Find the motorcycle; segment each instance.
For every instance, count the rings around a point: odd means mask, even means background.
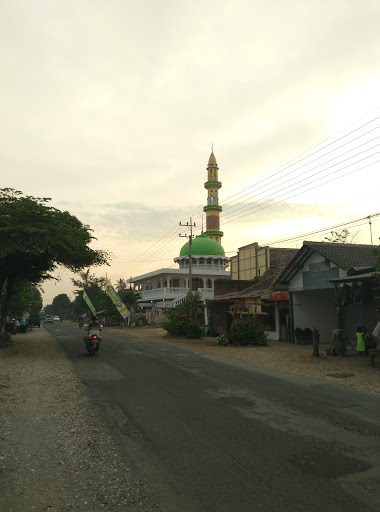
[[[13,318],[11,321],[6,324],[5,329],[9,334],[13,334],[13,335],[17,334],[17,329],[16,322]]]
[[[88,330],[88,333],[85,338],[84,337],[85,341],[86,348],[90,356],[94,356],[95,354],[99,349],[102,338],[99,333],[99,330],[100,332],[102,326],[98,327],[92,327],[90,330],[86,324],[85,326],[86,330]]]

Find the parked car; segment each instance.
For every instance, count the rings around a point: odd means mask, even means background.
[[[47,323],[51,323],[52,325],[53,321],[53,317],[50,315],[46,315],[48,316],[45,316],[44,322],[45,324]]]
[[[33,326],[37,326],[40,327],[41,321],[41,319],[39,315],[37,314],[31,314],[29,318],[29,325]]]
[[[56,321],[60,322],[60,317],[58,316],[54,316],[53,319],[54,323]]]

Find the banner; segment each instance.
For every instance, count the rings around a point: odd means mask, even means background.
[[[124,319],[128,317],[129,316],[129,312],[127,307],[126,307],[108,279],[105,279],[105,290],[106,292],[109,296],[117,309],[121,315]]]
[[[96,315],[96,310],[94,306],[88,296],[84,290],[83,293],[83,298],[87,304],[93,315]]]

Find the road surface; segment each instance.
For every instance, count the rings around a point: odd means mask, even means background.
[[[191,349],[180,348],[161,341],[123,332],[116,334],[103,330],[104,341],[96,357],[88,357],[81,339],[84,332],[74,325],[63,323],[44,326],[56,337],[75,366],[79,378],[85,383],[89,398],[98,405],[120,450],[126,453],[136,472],[142,478],[155,501],[164,512],[220,512],[271,511],[367,512],[380,510],[380,409],[378,396],[297,376],[279,374],[235,361],[229,361]]]

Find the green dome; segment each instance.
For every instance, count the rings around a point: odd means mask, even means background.
[[[222,246],[217,242],[205,234],[201,234],[196,236],[192,241],[192,256],[199,255],[206,255],[225,256],[225,252]],[[181,247],[180,257],[189,255],[189,241]]]

